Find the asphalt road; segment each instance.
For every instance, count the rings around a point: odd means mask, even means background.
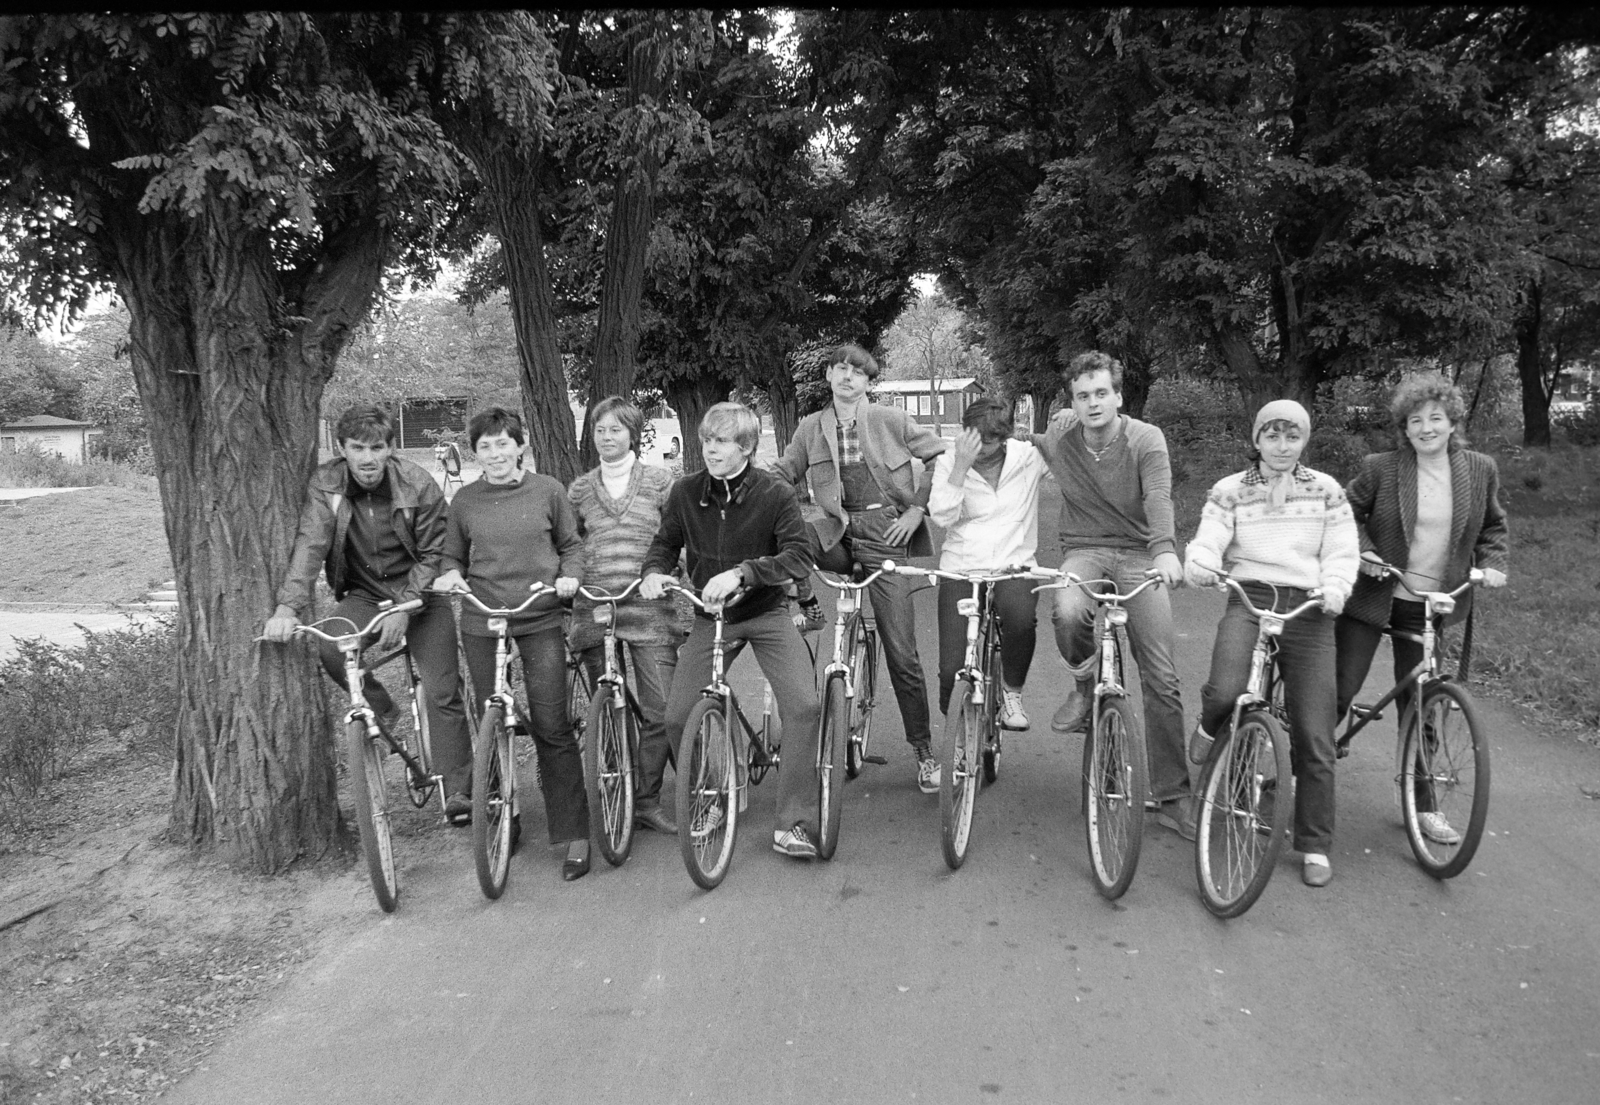
[[[1100,900],[1089,881],[1076,791],[1081,740],[1048,733],[1063,672],[1044,619],[1025,702],[1035,730],[1008,738],[1000,781],[981,795],[968,863],[952,874],[940,858],[937,798],[919,794],[891,695],[884,694],[874,743],[891,764],[870,768],[847,790],[842,842],[833,862],[800,863],[772,853],[766,843],[776,786],[757,787],[728,880],[708,894],[690,884],[673,839],[642,833],[627,865],[563,885],[556,853],[525,843],[500,902],[478,893],[464,832],[450,857],[405,864],[399,912],[377,912],[360,938],[325,954],[170,1096],[180,1103],[319,1102],[984,1102],[1223,1101],[1594,1102],[1600,1094],[1599,806],[1579,790],[1600,780],[1600,753],[1571,736],[1531,730],[1492,704],[1494,786],[1488,834],[1470,870],[1452,882],[1433,882],[1413,862],[1392,801],[1392,728],[1362,738],[1341,766],[1333,885],[1303,888],[1290,852],[1256,908],[1231,923],[1212,919],[1196,896],[1192,846],[1150,823],[1135,884],[1117,905]],[[1187,707],[1195,709],[1222,596],[1179,591],[1180,659]],[[932,595],[918,596],[925,657],[933,657]],[[740,659],[747,690],[754,661]]]

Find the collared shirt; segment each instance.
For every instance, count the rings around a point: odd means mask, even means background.
[[[840,466],[864,463],[856,419],[844,420],[838,420],[837,439]]]

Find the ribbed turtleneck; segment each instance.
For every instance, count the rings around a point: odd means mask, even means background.
[[[620,502],[625,497],[633,468],[636,461],[636,454],[630,449],[618,460],[614,462],[602,459],[600,464],[601,480],[608,495],[615,501]]]

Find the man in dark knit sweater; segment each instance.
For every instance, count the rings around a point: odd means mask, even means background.
[[[431,475],[419,466],[393,454],[394,428],[386,412],[374,406],[355,406],[344,412],[335,425],[341,456],[318,467],[311,480],[287,574],[263,634],[269,641],[288,642],[301,619],[312,615],[315,578],[323,570],[338,603],[329,617],[344,617],[359,627],[368,624],[382,602],[424,599],[422,610],[391,616],[380,624],[379,647],[385,653],[406,643],[417,666],[424,687],[436,770],[443,774],[447,816],[458,824],[470,817],[471,743],[459,686],[456,633],[448,598],[427,591],[438,572],[445,530],[446,500]],[[392,730],[400,711],[382,684],[368,672],[364,681],[365,694],[385,730]],[[332,645],[323,641],[318,647],[325,670],[335,682],[344,687],[344,656]]]
[[[1157,427],[1121,414],[1122,365],[1102,352],[1077,355],[1062,374],[1073,408],[1054,419],[1047,433],[1029,438],[1043,453],[1064,498],[1060,521],[1062,568],[1086,580],[1110,579],[1123,594],[1137,586],[1152,567],[1166,586],[1149,589],[1127,605],[1129,638],[1142,682],[1151,798],[1160,824],[1194,840],[1194,815],[1185,751],[1180,685],[1175,660],[1175,639],[1168,588],[1182,584],[1183,570],[1176,553],[1170,462],[1164,435]],[[1092,626],[1097,603],[1076,587],[1055,590],[1054,624],[1058,650],[1069,665],[1080,665],[1094,653]],[[1079,683],[1054,716],[1051,727],[1060,733],[1083,730],[1090,708],[1093,676]]]
[[[751,410],[737,403],[718,403],[706,413],[699,430],[707,469],[678,480],[670,493],[659,530],[642,565],[641,597],[650,601],[662,596],[682,553],[686,553],[688,578],[713,610],[725,607],[724,646],[730,661],[748,642],[773,691],[784,736],[773,849],[796,858],[815,858],[816,778],[814,773],[820,712],[814,682],[812,659],[786,608],[786,586],[809,571],[810,546],[795,491],[783,479],[749,465],[759,439],[759,422]],[[676,754],[688,717],[710,677],[714,625],[711,617],[701,612],[679,654],[665,714],[666,732]]]

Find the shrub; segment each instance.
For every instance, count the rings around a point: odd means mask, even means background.
[[[1586,448],[1600,446],[1600,398],[1596,398],[1587,405],[1582,412],[1561,418],[1557,421],[1568,441],[1579,447]]]
[[[71,463],[55,453],[44,451],[31,443],[12,453],[0,455],[0,487],[24,488],[35,487],[84,487],[106,485],[142,490],[156,490],[156,482],[152,474],[141,471],[133,465],[91,456],[81,464]]]

